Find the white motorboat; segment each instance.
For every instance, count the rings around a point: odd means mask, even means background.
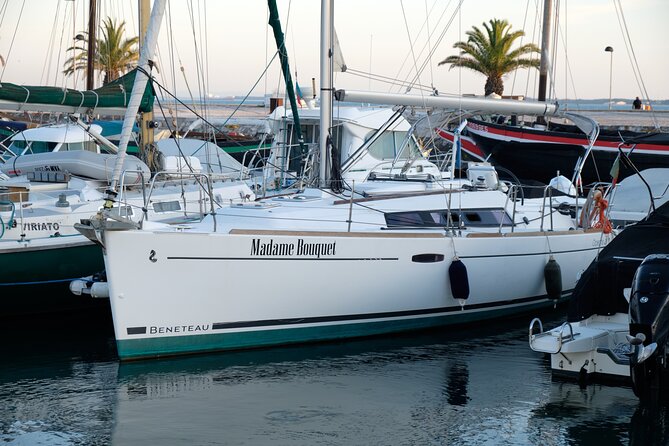
[[[616,380],[630,383],[631,373],[638,361],[641,350],[652,342],[662,342],[663,333],[667,331],[667,322],[661,319],[666,295],[654,289],[664,284],[662,265],[667,259],[660,254],[669,252],[669,206],[665,203],[646,218],[635,224],[627,227],[605,248],[582,275],[575,289],[569,308],[567,321],[557,327],[545,332],[540,320],[534,318],[529,329],[530,349],[551,355],[551,370],[555,375],[574,378],[584,383],[594,380]],[[650,273],[638,267],[647,263],[655,269]],[[643,387],[644,378],[638,378],[635,387]],[[647,314],[631,311],[629,307],[643,309]],[[644,341],[636,341],[637,333],[643,333]],[[655,275],[648,279],[647,274]]]
[[[576,322],[566,322],[554,329],[543,332],[543,327],[539,319],[534,319],[530,329],[530,348],[535,351],[550,354],[551,360],[551,368],[554,374],[560,376],[575,377],[584,382],[595,376],[605,378],[619,378],[624,381],[628,380],[630,375],[629,356],[633,350],[627,339],[629,332],[629,317],[627,313],[617,313],[609,316],[594,315],[584,320]],[[535,323],[539,328],[539,333],[535,333]]]
[[[111,179],[116,159],[115,154],[111,153],[99,144],[92,135],[76,124],[68,122],[28,129],[18,133],[11,138],[11,144],[0,155],[0,171],[11,176],[18,176],[33,172],[67,172],[72,175],[93,179],[108,181]],[[131,183],[139,183],[143,175],[146,179],[150,174],[148,167],[134,156],[130,156],[124,162],[123,169],[129,172],[125,180]],[[99,134],[103,128],[93,123],[88,130]]]

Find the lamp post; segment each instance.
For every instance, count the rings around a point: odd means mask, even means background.
[[[612,63],[613,49],[610,45],[605,48],[605,52],[609,52],[610,54],[610,74],[609,103],[609,109],[610,111],[612,107],[611,103],[612,97]]]

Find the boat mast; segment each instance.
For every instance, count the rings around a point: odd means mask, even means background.
[[[286,88],[286,92],[290,103],[293,116],[293,128],[299,144],[300,154],[303,158],[307,155],[308,150],[304,143],[298,110],[298,106],[295,94],[285,42],[285,37],[282,30],[276,0],[268,0],[269,18],[269,24],[272,28],[276,43]]]
[[[128,144],[130,137],[144,92],[149,79],[148,76],[151,70],[152,60],[154,56],[157,44],[157,40],[164,13],[166,0],[155,0],[145,37],[143,46],[141,46],[139,60],[131,95],[124,118],[119,145],[118,155],[106,201],[104,206],[107,210],[113,206],[113,198],[117,195],[117,190],[121,175]]]
[[[546,101],[547,80],[548,76],[548,69],[550,58],[550,38],[551,22],[552,0],[544,0],[544,7],[542,37],[539,82],[538,101]]]
[[[153,110],[140,114],[140,137],[142,153],[146,153],[147,147],[154,144],[154,129]],[[139,20],[139,45],[140,51],[145,47],[146,35],[149,24],[150,13],[151,11],[150,4],[150,0],[138,0]]]
[[[89,12],[88,33],[87,56],[86,88],[88,90],[94,90],[94,73],[96,49],[97,7],[97,0],[89,0]]]
[[[332,47],[333,14],[334,10],[332,0],[322,0],[321,5],[321,36],[320,59],[321,94],[320,109],[320,133],[319,138],[320,158],[319,181],[321,187],[325,187],[327,183],[327,158],[328,152],[327,141],[332,123],[332,104],[333,100],[332,69],[332,58],[334,53]]]

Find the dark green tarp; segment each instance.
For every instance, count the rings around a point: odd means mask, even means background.
[[[0,100],[9,101],[24,104],[48,104],[90,109],[111,108],[126,108],[129,100],[137,70],[135,69],[118,79],[95,90],[82,91],[57,87],[35,86],[25,86],[4,82],[0,83]],[[148,83],[140,106],[140,112],[151,111],[153,106],[153,97],[150,83]]]

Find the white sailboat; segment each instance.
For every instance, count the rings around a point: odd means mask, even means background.
[[[105,247],[105,259],[118,353],[122,360],[206,351],[256,347],[372,335],[490,319],[548,305],[570,293],[579,275],[612,236],[595,229],[583,230],[569,214],[560,213],[549,198],[521,201],[499,183],[490,165],[471,170],[469,179],[444,181],[425,178],[411,181],[405,177],[371,178],[339,194],[327,189],[309,189],[297,194],[230,206],[196,223],[176,227],[148,221],[122,228],[103,213],[79,229]],[[330,128],[331,76],[322,77],[320,160],[327,159],[326,139]],[[323,32],[322,63],[326,67],[332,44],[328,32]],[[546,273],[545,266],[554,259],[561,268],[561,274]],[[332,17],[332,4],[324,1],[323,17]],[[325,163],[320,163],[321,184],[326,184]]]

